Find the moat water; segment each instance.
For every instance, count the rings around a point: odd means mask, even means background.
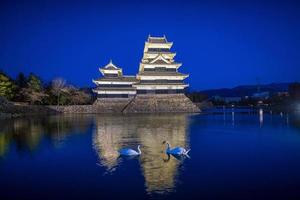
[[[149,114],[127,115],[70,115],[39,117],[31,117],[0,120],[0,199],[158,199],[300,199],[300,114],[276,114],[242,111],[230,109],[222,112],[203,114]],[[190,149],[190,158],[169,156],[164,153],[166,146],[161,143],[166,139],[174,146],[182,146]],[[117,151],[123,147],[130,147],[136,149],[137,144],[141,144],[142,156],[130,158],[119,157]]]

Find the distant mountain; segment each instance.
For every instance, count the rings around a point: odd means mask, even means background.
[[[243,85],[232,88],[227,88],[215,89],[200,91],[203,93],[209,96],[209,97],[213,96],[230,97],[236,97],[251,96],[258,91],[257,89],[257,85]],[[270,84],[260,85],[260,92],[267,92],[267,91],[271,93],[281,92],[285,92],[288,91],[288,87],[290,83],[272,83]]]

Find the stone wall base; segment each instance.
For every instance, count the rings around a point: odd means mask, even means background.
[[[139,94],[124,108],[123,113],[153,113],[174,112],[200,112],[200,109],[188,98],[183,94],[169,94],[141,95]]]
[[[148,95],[138,95],[132,98],[105,98],[96,100],[93,105],[81,105],[59,106],[47,106],[51,109],[61,113],[151,113],[184,112],[188,112],[192,113],[196,112],[200,112],[200,109],[188,98],[183,94],[158,94],[152,95],[146,94]]]

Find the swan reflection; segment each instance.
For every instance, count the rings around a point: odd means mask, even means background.
[[[173,146],[182,146],[189,148],[187,132],[188,122],[188,116],[185,114],[180,114],[172,115],[168,114],[160,115],[154,115],[146,114],[144,115],[134,115],[118,116],[114,115],[96,116],[95,119],[96,128],[93,137],[93,141],[94,147],[99,157],[99,164],[107,169],[108,173],[114,171],[118,166],[120,161],[119,157],[118,150],[124,147],[136,147],[139,143],[141,146],[142,153],[139,158],[141,170],[145,180],[145,186],[148,193],[172,192],[175,187],[179,169],[184,159],[178,157],[170,156],[165,153],[166,146],[161,142],[168,140]]]
[[[188,158],[191,158],[189,156],[177,155],[171,154],[167,154],[167,158],[163,159],[165,163],[166,162],[169,162],[171,158],[171,157],[179,161],[182,161]]]

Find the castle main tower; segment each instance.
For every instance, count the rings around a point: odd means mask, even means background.
[[[143,57],[140,63],[139,71],[136,77],[138,82],[132,86],[136,88],[138,94],[171,94],[184,93],[184,89],[189,85],[182,81],[189,76],[178,72],[179,67],[183,64],[174,61],[175,53],[171,52],[172,42],[168,42],[165,36],[163,37],[151,37],[150,35],[145,43]]]

